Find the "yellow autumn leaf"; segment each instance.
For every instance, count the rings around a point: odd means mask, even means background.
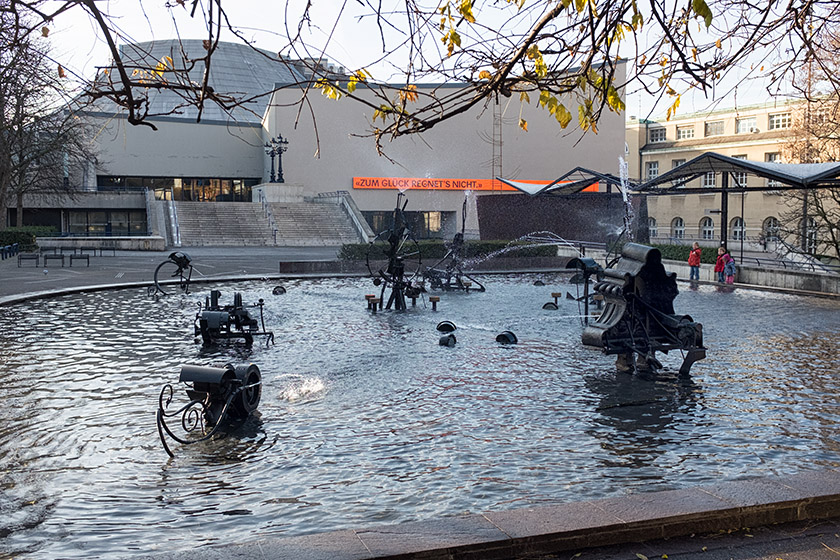
[[[458,10],[461,14],[467,21],[471,23],[475,23],[475,18],[472,12],[472,0],[461,0]]]
[[[555,110],[555,118],[562,128],[566,128],[572,119],[572,115],[562,103],[558,104]]]
[[[528,124],[526,120],[520,118],[519,121],[519,127],[525,131],[527,132],[528,130]]]
[[[400,100],[404,102],[417,102],[417,89],[415,85],[409,85],[404,88],[400,89],[399,94]]]
[[[42,37],[46,37],[48,36],[50,31],[48,27],[46,26],[45,26],[41,28],[41,31]]]
[[[722,47],[722,43],[720,39],[717,39],[715,44],[718,49],[721,49]]]
[[[485,79],[489,80],[493,78],[489,71],[485,70],[482,70],[479,74],[479,79]]]
[[[523,91],[521,92],[520,93],[520,101],[523,102],[530,103],[530,98],[527,92]]]
[[[58,65],[58,74],[60,78],[64,78],[66,77],[66,73],[64,69],[61,65]]]

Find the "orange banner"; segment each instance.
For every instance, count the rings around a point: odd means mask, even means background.
[[[488,191],[514,191],[517,190],[499,181],[489,179],[460,179],[438,178],[413,178],[391,177],[353,177],[353,189],[397,189],[401,190],[410,189],[437,190],[465,190]]]
[[[410,189],[433,190],[447,190],[496,191],[516,191],[518,190],[497,180],[485,179],[422,178],[379,177],[353,177],[353,189],[396,189],[403,190]],[[551,181],[523,180],[517,180],[517,182],[541,185],[548,185]],[[582,190],[598,192],[598,183],[594,184]]]

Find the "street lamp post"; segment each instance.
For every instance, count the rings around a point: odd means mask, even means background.
[[[278,136],[269,140],[264,146],[266,150],[266,154],[270,156],[271,160],[270,182],[275,182],[284,183],[284,178],[282,168],[282,155],[288,148],[288,140],[282,137],[279,133]],[[275,176],[274,160],[275,156],[278,158],[277,175]]]

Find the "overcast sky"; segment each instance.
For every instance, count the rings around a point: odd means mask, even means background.
[[[117,17],[121,43],[171,39],[179,36],[185,39],[202,39],[207,37],[204,16],[190,18],[188,9],[177,6],[173,9],[174,16],[164,7],[164,0],[141,2],[137,0],[104,0],[98,3],[103,11]],[[74,9],[56,19],[51,27],[50,38],[56,58],[74,75],[86,79],[93,78],[97,65],[106,65],[110,58],[109,51],[93,21],[81,9]],[[224,4],[230,20],[257,46],[275,52],[287,45],[285,21],[289,21],[293,28],[297,25],[303,0],[293,0],[291,11],[286,13],[286,0],[238,0]],[[382,55],[377,28],[357,19],[359,7],[355,1],[349,1],[340,19],[342,23],[335,31],[328,50],[338,63],[350,69],[359,69]],[[768,96],[760,80],[744,79],[746,71],[740,75],[730,75],[712,91],[705,94],[698,92],[684,96],[678,114],[748,105],[767,101]],[[670,102],[629,91],[626,100],[626,115],[647,118],[662,118]],[[337,18],[340,0],[314,1],[314,21],[326,26]],[[392,69],[380,64],[373,69],[375,78],[385,82],[393,78]],[[314,41],[322,45],[331,29],[311,28]],[[239,41],[235,36],[222,34],[222,40]]]

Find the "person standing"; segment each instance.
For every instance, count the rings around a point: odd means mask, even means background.
[[[721,246],[718,249],[718,253],[716,261],[714,268],[714,271],[717,275],[717,280],[721,283],[725,282],[724,271],[725,262],[724,260],[724,256],[726,253],[725,248]]]
[[[724,253],[723,257],[724,263],[724,272],[725,280],[726,284],[733,284],[736,272],[736,267],[734,258],[728,253]]]
[[[699,280],[699,275],[701,259],[701,249],[698,243],[694,242],[688,258],[688,264],[690,268],[690,280]]]

